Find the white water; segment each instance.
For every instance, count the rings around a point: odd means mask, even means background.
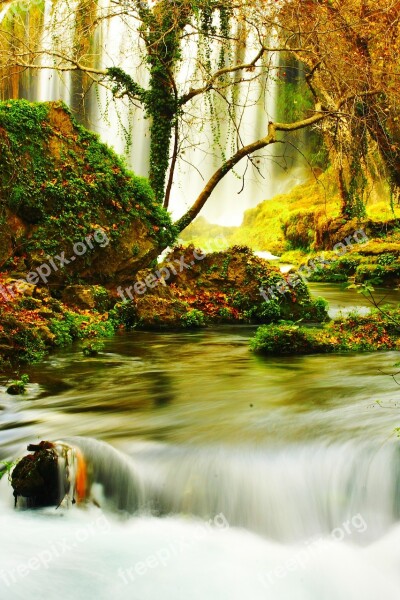
[[[400,527],[396,521],[400,474],[397,446],[390,444],[381,448],[366,444],[304,445],[280,450],[238,451],[171,448],[155,445],[132,445],[131,459],[106,445],[80,437],[68,441],[80,445],[98,480],[107,486],[110,493],[119,496],[121,490],[134,485],[143,508],[134,516],[124,516],[94,508],[48,509],[32,512],[13,511],[9,483],[3,479],[0,486],[1,512],[0,597],[9,600],[24,598],[94,599],[134,598],[140,600],[158,600],[160,596],[173,600],[222,598],[228,600],[260,599],[283,600],[397,600],[400,592]],[[154,505],[171,516],[157,518],[146,513]]]
[[[116,599],[159,600],[160,596],[168,600],[211,600],[215,598],[223,600],[343,600],[398,600],[400,587],[399,569],[400,565],[396,551],[400,543],[400,527],[395,528],[375,544],[365,549],[343,542],[321,541],[315,550],[308,550],[306,545],[286,547],[234,528],[209,528],[203,523],[181,518],[156,519],[143,517],[122,523],[104,519],[95,511],[65,515],[21,515],[0,518],[2,534],[0,593],[5,600],[38,600],[44,598],[66,600],[107,600]]]

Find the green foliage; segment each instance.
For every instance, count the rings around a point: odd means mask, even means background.
[[[196,309],[192,309],[182,315],[181,315],[180,319],[182,327],[189,328],[199,328],[205,326],[205,320],[204,313],[200,310]]]
[[[74,324],[73,320],[68,313],[65,315],[65,319],[61,320],[55,319],[50,320],[49,327],[50,330],[55,336],[54,344],[57,346],[65,346],[71,344],[74,338],[72,330]]]
[[[263,323],[278,322],[281,318],[281,307],[276,301],[272,300],[268,302],[263,302],[257,305],[253,305],[250,309],[244,311],[244,316],[251,321],[254,321]]]
[[[84,356],[89,357],[93,357],[98,355],[104,348],[104,343],[103,343],[99,341],[89,341],[84,344],[82,350]]]
[[[63,318],[59,319],[52,318],[49,322],[49,330],[55,335],[54,344],[57,346],[66,346],[70,344],[75,340],[87,338],[108,337],[112,336],[115,332],[115,327],[112,319],[105,321],[92,321],[87,316],[69,311],[64,313]]]
[[[14,395],[20,395],[25,393],[26,392],[26,388],[29,382],[29,377],[27,374],[23,374],[19,379],[15,380],[13,380],[7,389],[7,392]]]
[[[312,331],[302,327],[284,324],[285,325],[275,325],[261,326],[257,331],[255,335],[250,341],[250,347],[253,351],[264,354],[277,355],[309,354],[326,351],[325,346],[317,341],[314,337]]]
[[[92,233],[96,225],[107,222],[109,242],[115,242],[124,236],[133,220],[138,218],[146,224],[150,235],[162,246],[173,242],[176,236],[169,216],[155,200],[154,193],[147,180],[134,175],[126,169],[121,159],[94,134],[77,124],[64,104],[31,103],[25,100],[11,100],[0,104],[0,126],[5,132],[0,137],[0,208],[7,206],[28,222],[36,225],[35,232],[29,240],[24,240],[24,251],[52,254],[59,252],[61,240],[70,247]],[[57,137],[50,118],[60,118],[61,124]],[[9,194],[9,181],[14,181]]]

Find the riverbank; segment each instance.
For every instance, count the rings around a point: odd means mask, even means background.
[[[3,369],[39,361],[53,348],[65,346],[80,340],[83,352],[95,354],[101,346],[101,340],[121,329],[143,328],[152,329],[181,329],[200,328],[211,324],[234,323],[270,323],[285,319],[301,319],[306,322],[321,322],[327,318],[326,306],[320,299],[313,300],[302,281],[294,289],[288,286],[287,277],[265,260],[255,256],[248,248],[235,247],[227,251],[204,254],[193,246],[176,248],[155,267],[137,272],[130,282],[118,286],[78,284],[53,287],[39,284],[27,284],[13,293],[0,295],[0,353]],[[266,301],[259,290],[273,286],[286,286],[286,290],[277,301]],[[3,279],[3,289],[11,289],[13,279]]]

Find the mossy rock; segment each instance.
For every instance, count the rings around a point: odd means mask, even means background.
[[[277,298],[266,301],[261,292],[287,283],[287,277],[265,260],[254,255],[250,248],[243,246],[235,246],[225,251],[205,254],[191,245],[186,248],[177,246],[153,272],[146,270],[137,274],[137,278],[141,281],[143,294],[135,295],[132,283],[130,289],[133,296],[133,302],[140,314],[140,322],[152,324],[158,315],[151,316],[159,309],[165,314],[164,306],[176,300],[184,303],[189,309],[201,311],[207,323],[250,322],[265,323],[287,319],[310,321],[323,321],[327,319],[326,305],[311,299],[306,285],[301,279],[294,288],[289,286],[286,293],[277,293]],[[150,283],[152,287],[144,285],[146,280]]]
[[[120,158],[94,134],[77,124],[66,106],[60,102],[32,103],[25,100],[12,100],[0,103],[0,206],[1,210],[0,233],[0,263],[5,261],[8,272],[16,269],[27,274],[64,252],[67,260],[64,264],[56,259],[48,278],[51,283],[86,283],[117,282],[130,277],[132,273],[146,266],[158,255],[159,251],[173,241],[175,234],[169,215],[156,201],[147,180],[137,177],[127,170]],[[39,284],[47,283],[40,278]]]
[[[36,448],[34,454],[30,454],[22,458],[17,464],[12,472],[11,483],[14,490],[15,503],[17,504],[18,497],[24,497],[28,506],[33,508],[58,505],[61,500],[59,486],[58,457],[53,445],[42,441]]]

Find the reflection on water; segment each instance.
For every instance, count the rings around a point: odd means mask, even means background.
[[[340,314],[345,315],[355,308],[361,314],[366,314],[373,305],[363,294],[358,293],[356,289],[347,289],[349,284],[309,283],[308,285],[313,296],[320,296],[326,299],[329,304],[329,314],[333,319]],[[381,306],[387,305],[396,306],[400,303],[400,290],[392,290],[384,288],[376,288],[372,295],[377,304]]]
[[[137,598],[141,600],[175,600],[220,598],[227,600],[343,600],[396,600],[400,597],[399,562],[400,469],[398,442],[393,430],[400,420],[397,404],[400,389],[386,373],[398,359],[397,353],[266,358],[249,353],[248,340],[255,327],[223,327],[192,332],[157,333],[137,331],[108,340],[99,358],[84,357],[78,348],[57,352],[40,365],[28,370],[32,382],[26,396],[9,396],[0,388],[0,457],[21,456],[28,441],[85,436],[76,442],[104,481],[110,500],[131,500],[140,511],[122,524],[112,519],[106,531],[86,526],[97,513],[92,510],[13,512],[11,488],[5,477],[0,483],[2,547],[0,551],[0,598],[48,598],[94,600]],[[332,311],[365,303],[362,297],[332,285],[313,285],[313,293],[333,300]],[[74,549],[59,556],[50,551],[50,564],[19,577],[19,567],[57,547],[61,539]],[[180,547],[184,538],[183,552],[171,555],[166,564],[153,563],[140,577],[134,569],[167,548]],[[220,514],[229,526],[225,531],[207,530],[200,541],[191,542],[197,527]],[[87,438],[103,439],[123,451],[119,455],[110,447]],[[332,542],[332,531],[343,536],[341,544]],[[308,550],[317,538],[317,550]],[[398,301],[393,292],[389,300]]]
[[[3,386],[0,395],[1,425],[0,450],[2,457],[11,454],[19,443],[36,439],[54,439],[71,435],[90,436],[120,445],[132,439],[180,443],[270,444],[282,441],[308,440],[327,436],[335,439],[369,435],[383,438],[391,435],[398,415],[393,411],[399,390],[393,380],[381,372],[389,372],[398,358],[397,353],[321,356],[295,356],[288,358],[268,358],[256,356],[248,351],[248,340],[256,328],[248,326],[223,327],[192,332],[150,332],[136,331],[107,340],[104,352],[97,358],[84,357],[79,350],[69,349],[55,353],[42,364],[27,370],[33,383],[25,396],[13,397],[6,394]],[[367,300],[352,290],[342,292],[340,285],[312,284],[313,293],[331,300],[331,310],[367,305]],[[398,300],[399,292],[385,291],[387,301],[394,303]],[[376,401],[382,401],[387,408],[378,407]]]

